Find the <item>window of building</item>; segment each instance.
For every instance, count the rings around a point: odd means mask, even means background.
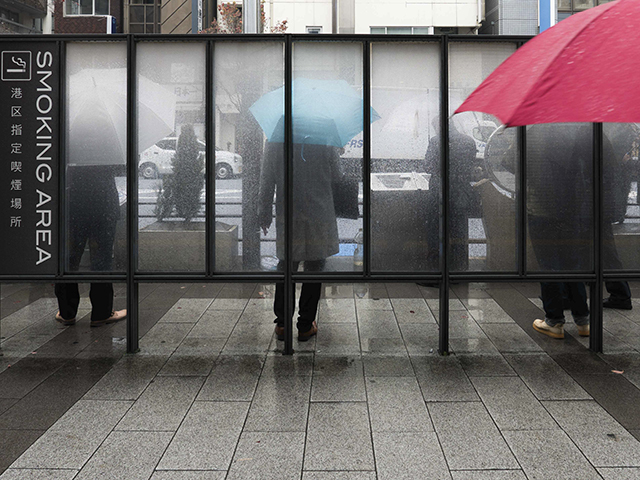
[[[404,34],[408,35],[415,34],[430,34],[429,27],[370,27],[370,34]]]
[[[571,14],[580,12],[592,7],[608,3],[614,0],[558,0],[558,21],[559,21],[571,15]]]
[[[19,16],[17,12],[14,12],[6,9],[0,8],[0,18],[8,20],[17,23],[19,22]]]
[[[129,9],[129,33],[160,33],[160,5],[158,0],[130,0]]]
[[[307,26],[306,28],[306,32],[310,34],[319,34],[323,32],[322,26]]]
[[[92,16],[109,15],[109,0],[65,0],[65,15],[87,15]]]

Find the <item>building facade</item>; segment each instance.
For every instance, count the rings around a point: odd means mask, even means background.
[[[47,14],[47,5],[46,0],[0,0],[0,34],[39,34],[43,32],[43,20]]]
[[[53,18],[52,33],[90,33],[97,34],[102,33],[106,34],[123,32],[123,0],[53,0]]]

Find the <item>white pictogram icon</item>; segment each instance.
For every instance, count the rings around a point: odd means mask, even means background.
[[[31,81],[31,67],[32,53],[28,51],[3,51],[1,61],[2,65],[1,69],[2,73],[2,81]]]

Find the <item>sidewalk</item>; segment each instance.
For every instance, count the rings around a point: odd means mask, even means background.
[[[401,479],[640,479],[640,302],[630,311],[605,311],[605,355],[592,354],[569,322],[565,340],[553,340],[534,331],[530,323],[541,316],[538,284],[475,284],[454,286],[450,308],[451,356],[438,356],[437,290],[409,284],[370,284],[364,298],[357,298],[351,285],[325,284],[318,317],[319,335],[307,343],[294,342],[295,356],[285,357],[273,335],[273,285],[237,284],[169,284],[140,286],[141,353],[125,355],[124,324],[90,329],[88,316],[71,327],[62,327],[52,319],[57,309],[51,285],[1,285],[0,434],[0,480],[59,479],[193,480],[212,479],[396,480]],[[125,307],[123,287],[117,288],[116,309]],[[84,297],[79,318],[88,314],[88,301]],[[640,284],[632,285],[635,298],[640,298]]]

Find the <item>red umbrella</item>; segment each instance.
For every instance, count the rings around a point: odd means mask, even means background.
[[[517,126],[540,123],[577,122],[640,122],[640,24],[640,0],[617,0],[572,16],[535,37],[520,48],[505,61],[475,90],[455,112],[476,111],[494,114],[507,126]]]

